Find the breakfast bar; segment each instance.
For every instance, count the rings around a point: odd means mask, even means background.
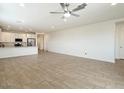
[[[33,47],[33,46],[29,47],[10,47],[0,48],[0,58],[4,58],[13,57],[23,56],[27,55],[31,55],[38,54],[38,47],[36,46]]]

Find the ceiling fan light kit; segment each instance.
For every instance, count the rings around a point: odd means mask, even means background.
[[[67,12],[67,13],[64,14],[64,17],[67,18],[71,16],[71,14]]]

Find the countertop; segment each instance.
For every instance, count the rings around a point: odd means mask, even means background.
[[[7,46],[9,47],[0,47],[0,49],[9,48],[27,48],[34,47],[38,47],[36,46],[26,46],[20,47],[16,47],[10,46],[12,47]]]

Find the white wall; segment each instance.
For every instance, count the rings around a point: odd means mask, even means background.
[[[90,58],[93,59],[102,60],[108,62],[114,62],[115,56],[115,22],[113,21],[106,21],[108,22],[104,22],[88,25],[76,28],[64,30],[63,31],[59,31],[49,32],[48,35],[47,50],[50,51],[60,53],[71,55],[82,57]],[[87,55],[84,54],[88,53],[87,54]]]

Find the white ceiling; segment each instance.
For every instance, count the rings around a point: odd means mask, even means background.
[[[89,3],[85,9],[77,12],[74,12],[80,15],[80,17],[78,18],[72,16],[66,20],[68,21],[66,22],[65,23],[61,17],[63,16],[60,14],[55,14],[57,15],[51,14],[48,12],[55,11],[62,11],[62,9],[59,4],[60,3],[31,3],[26,3],[24,7],[19,6],[19,4],[15,3],[14,4],[10,3],[2,4],[1,2],[0,7],[0,24],[9,30],[15,30],[19,31],[20,30],[25,31],[44,32],[49,31],[53,31],[65,29],[74,27],[78,26],[83,25],[94,23],[107,20],[115,19],[124,17],[124,4],[118,4],[112,7],[110,3],[103,4],[97,3]],[[70,5],[70,9],[76,8],[75,7],[80,4],[74,4],[74,3]],[[19,22],[22,21],[21,23]]]

